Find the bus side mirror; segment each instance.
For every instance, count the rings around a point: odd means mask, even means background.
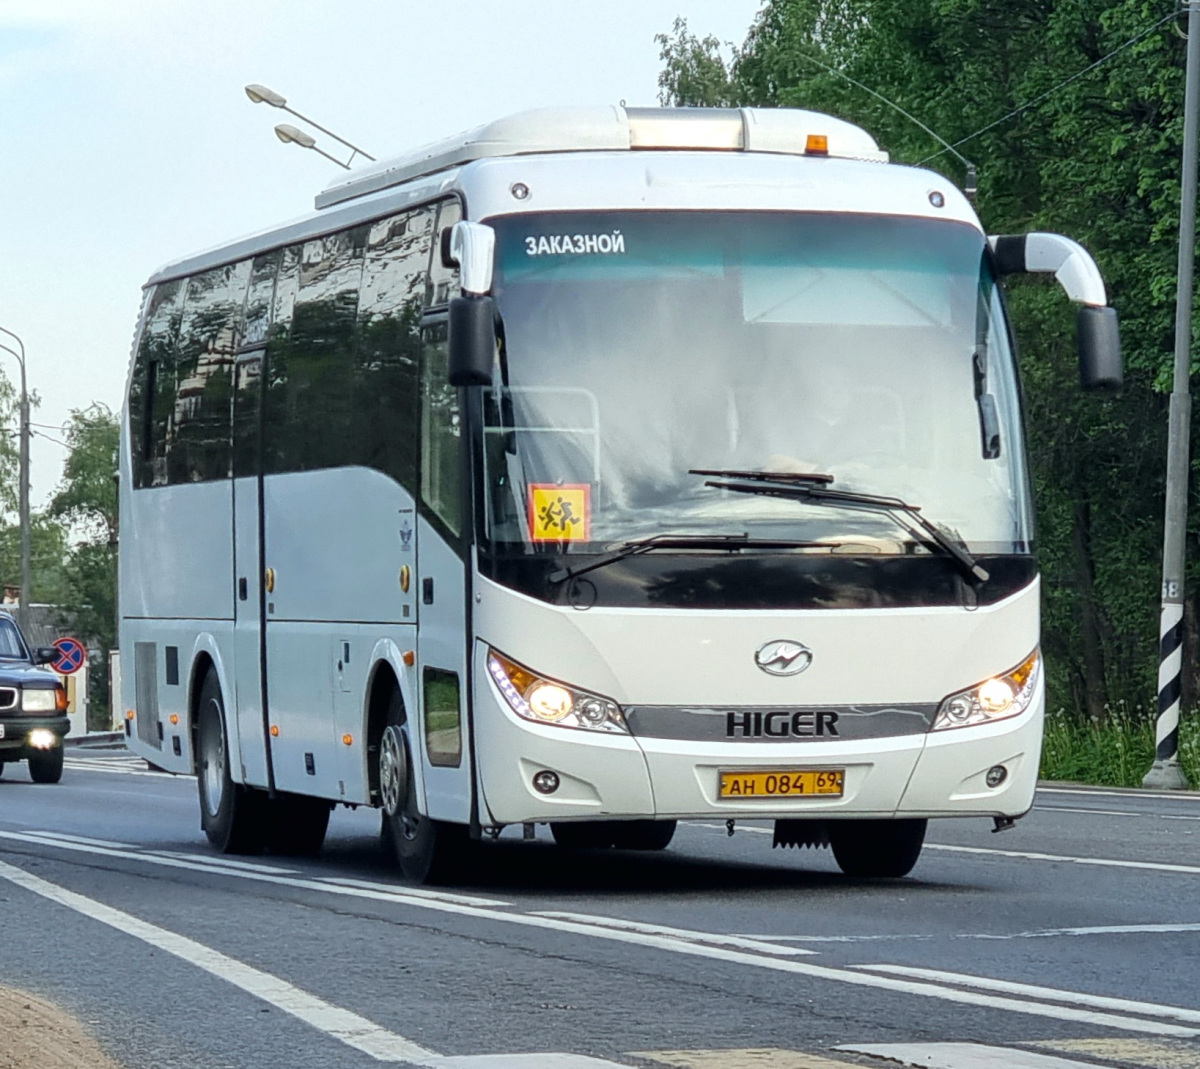
[[[1085,389],[1119,389],[1123,382],[1123,368],[1116,311],[1109,307],[1103,279],[1093,258],[1081,245],[1061,235],[1041,231],[1018,235],[995,235],[988,238],[998,273],[1002,275],[1022,273],[1052,274],[1071,300],[1082,304],[1077,320],[1077,345],[1081,382]]]
[[[1120,389],[1123,384],[1123,365],[1119,334],[1117,312],[1110,307],[1082,306],[1079,311],[1077,321],[1077,344],[1081,385],[1086,389]]]
[[[451,386],[458,387],[489,385],[492,381],[496,347],[495,306],[492,298],[485,296],[463,296],[452,298],[449,304],[448,339],[448,381]]]

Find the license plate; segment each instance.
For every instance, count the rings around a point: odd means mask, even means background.
[[[719,799],[788,797],[818,795],[823,796],[841,796],[844,789],[844,769],[826,769],[818,770],[720,771]]]

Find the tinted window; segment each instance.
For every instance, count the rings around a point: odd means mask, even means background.
[[[173,403],[175,350],[183,307],[184,281],[178,280],[157,285],[148,300],[130,391],[130,429],[135,487],[166,485],[166,445]]]
[[[169,484],[229,478],[231,454],[231,401],[234,358],[240,339],[250,263],[245,261],[194,276],[189,280],[179,336],[175,373],[175,394],[171,417],[173,428],[167,451],[167,475]]]
[[[447,327],[444,322],[428,327],[422,357],[421,394],[421,439],[422,443],[421,492],[423,501],[454,535],[460,534],[462,501],[460,471],[461,428],[457,389],[448,384],[448,366]]]

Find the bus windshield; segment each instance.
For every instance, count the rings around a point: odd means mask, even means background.
[[[663,533],[820,541],[842,552],[912,553],[917,539],[887,514],[710,487],[693,469],[827,474],[833,488],[901,498],[975,553],[1030,553],[1032,530],[1016,374],[1007,327],[981,233],[963,223],[843,213],[645,212],[526,215],[498,219],[495,293],[505,334],[501,359],[484,404],[485,541],[497,549],[520,552],[601,553],[615,544]]]

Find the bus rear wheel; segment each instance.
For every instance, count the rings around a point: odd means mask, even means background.
[[[467,854],[471,846],[467,827],[435,820],[420,812],[417,801],[411,749],[405,729],[405,717],[403,703],[398,692],[394,691],[389,708],[389,721],[380,741],[378,759],[378,779],[383,812],[381,835],[396,857],[402,876],[419,884],[450,882],[463,874]]]
[[[224,854],[260,854],[265,845],[266,797],[262,792],[232,782],[229,766],[223,701],[216,673],[210,669],[201,687],[197,713],[197,776],[202,828],[211,844]]]
[[[828,821],[830,844],[836,861],[843,873],[853,877],[895,878],[907,875],[915,865],[920,855],[927,826],[926,819],[899,819],[895,820],[860,820]]]

